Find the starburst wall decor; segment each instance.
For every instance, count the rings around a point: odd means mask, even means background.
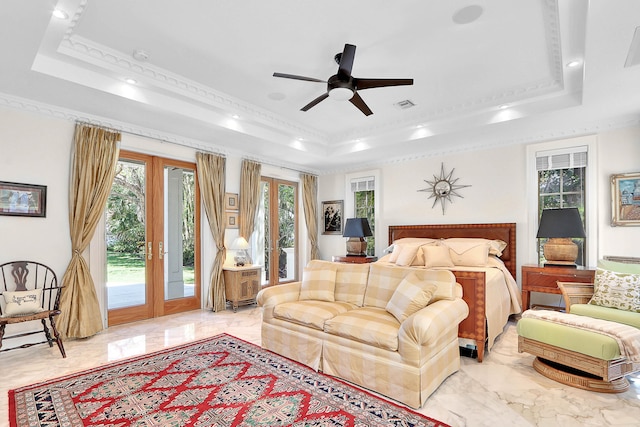
[[[443,216],[445,212],[446,201],[452,202],[451,196],[454,196],[464,198],[455,191],[465,187],[469,187],[472,185],[464,185],[456,184],[459,179],[460,178],[452,179],[452,176],[455,169],[453,169],[447,175],[445,172],[443,163],[442,162],[440,175],[439,177],[435,175],[433,180],[423,180],[430,186],[417,191],[421,192],[431,192],[428,198],[434,198],[433,208],[439,201],[441,205]]]

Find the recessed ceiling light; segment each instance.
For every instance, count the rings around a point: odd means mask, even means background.
[[[59,19],[66,19],[68,18],[68,14],[62,10],[60,9],[55,9],[53,12],[53,16]]]
[[[582,61],[574,60],[569,62],[565,65],[568,67],[576,67],[580,65]]]
[[[471,23],[478,19],[482,15],[483,11],[482,7],[478,5],[470,5],[463,8],[457,11],[453,14],[452,19],[454,23],[462,25]]]
[[[129,77],[130,78],[125,78],[125,82],[129,84],[136,84],[137,82],[138,81],[134,79]]]
[[[505,109],[509,108],[509,105],[507,104],[501,104],[503,105],[499,105],[498,108],[502,110]]]
[[[241,117],[237,114],[233,114],[232,117],[234,119],[238,119]]]

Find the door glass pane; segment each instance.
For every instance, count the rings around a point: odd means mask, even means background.
[[[164,261],[164,295],[167,300],[194,296],[194,268],[195,228],[195,193],[194,170],[168,166],[164,170],[164,186],[165,190],[164,205],[164,240],[158,243],[157,251]]]
[[[295,187],[287,184],[278,184],[278,252],[279,256],[278,267],[278,276],[281,281],[294,280],[295,276],[295,244],[296,238],[295,231]]]
[[[271,236],[270,225],[271,218],[270,213],[270,186],[269,182],[262,182],[261,184],[262,196],[261,207],[263,230],[262,240],[263,242],[263,262],[264,267],[262,284],[270,284],[271,270],[270,255],[272,246],[270,240]]]
[[[145,275],[146,262],[145,233],[145,167],[144,163],[127,160],[119,160],[113,185],[107,204],[106,217],[107,271],[107,293],[108,309],[120,308],[146,304]]]

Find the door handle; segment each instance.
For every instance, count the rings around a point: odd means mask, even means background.
[[[161,240],[159,243],[159,259],[162,260],[163,258],[163,253],[164,255],[163,248],[163,243]]]
[[[148,242],[148,247],[147,258],[148,260],[152,260],[152,242]]]

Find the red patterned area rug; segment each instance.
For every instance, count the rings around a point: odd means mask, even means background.
[[[314,371],[300,364],[229,335],[223,334],[214,337],[40,383],[9,391],[10,426],[15,427],[56,427],[97,426],[106,427],[145,426],[266,426],[366,427],[385,426],[447,426],[442,423],[379,398],[336,379]]]

